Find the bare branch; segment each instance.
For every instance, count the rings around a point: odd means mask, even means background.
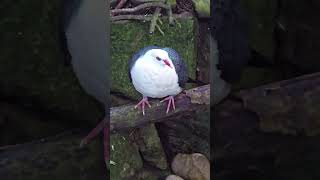
[[[121,15],[113,16],[109,19],[111,19],[111,23],[112,22],[127,20],[134,20],[147,21],[151,21],[153,17],[152,15],[134,15],[131,14],[127,15]],[[192,14],[187,12],[186,13],[176,14],[173,15],[174,18],[191,18],[192,16]]]
[[[154,7],[157,7],[167,9],[171,7],[163,3],[158,3],[158,2],[156,3],[145,3],[137,6],[133,8],[127,8],[117,9],[111,10],[111,14],[126,13],[131,13],[136,12],[142,9]]]
[[[128,1],[126,0],[120,0],[120,1],[114,9],[119,9],[123,7],[123,5]]]

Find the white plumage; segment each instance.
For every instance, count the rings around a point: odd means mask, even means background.
[[[166,51],[159,49],[153,49],[148,51],[145,55],[141,56],[135,63],[130,72],[131,74],[133,84],[136,90],[141,93],[144,97],[161,98],[168,96],[173,96],[179,94],[182,90],[178,83],[178,76],[176,72],[173,64]],[[166,59],[170,62],[171,67],[165,64],[161,61],[157,61],[155,57],[159,57],[162,59]]]

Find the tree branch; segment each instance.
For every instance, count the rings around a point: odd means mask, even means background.
[[[164,103],[162,103],[158,100],[151,101],[151,108],[147,108],[144,117],[139,109],[134,109],[134,105],[127,105],[116,107],[111,108],[110,113],[110,129],[112,133],[119,130],[141,126],[145,125],[149,123],[159,122],[165,118],[190,111],[193,111],[202,107],[204,108],[208,106],[210,102],[210,87],[211,86],[207,85],[202,86],[187,90],[183,93],[182,93],[175,97],[175,101],[176,109],[166,114],[166,107]]]
[[[120,0],[116,7],[113,9],[119,9],[123,7],[123,5],[128,1],[126,0]]]
[[[153,17],[152,15],[135,15],[130,14],[126,15],[119,15],[110,17],[111,22],[113,22],[125,20],[134,20],[147,21],[151,21]],[[173,17],[176,18],[188,18],[192,17],[192,14],[187,12],[179,14],[173,14]]]

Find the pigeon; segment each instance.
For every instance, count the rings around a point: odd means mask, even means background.
[[[147,46],[135,53],[129,62],[129,77],[135,89],[142,95],[142,99],[135,107],[141,106],[142,114],[145,115],[145,107],[147,104],[150,108],[151,106],[147,98],[165,98],[160,102],[168,101],[166,113],[169,113],[171,106],[175,111],[175,105],[174,96],[180,93],[183,89],[188,80],[188,74],[186,64],[177,51],[169,47]]]

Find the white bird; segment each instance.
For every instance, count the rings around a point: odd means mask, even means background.
[[[148,97],[153,98],[162,98],[167,97],[160,102],[168,101],[168,104],[166,112],[167,114],[169,112],[171,105],[174,110],[175,106],[174,96],[180,93],[183,89],[188,79],[187,73],[187,69],[184,60],[180,56],[174,49],[166,47],[167,48],[163,48],[156,46],[148,46],[138,51],[129,62],[129,77],[135,88],[143,96],[142,100],[134,107],[141,105],[143,116],[145,113],[145,107],[146,103],[150,108],[151,106],[148,101]]]

